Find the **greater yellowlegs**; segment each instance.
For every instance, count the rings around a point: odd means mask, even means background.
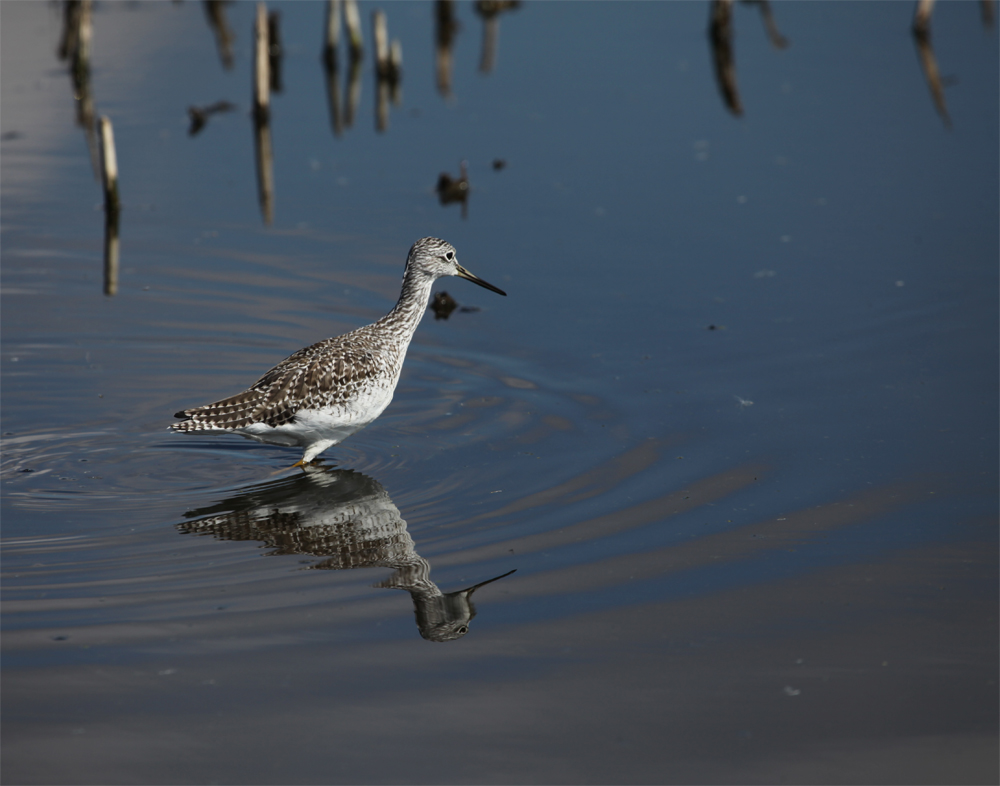
[[[431,564],[419,555],[400,512],[382,485],[371,477],[349,470],[334,470],[314,464],[304,467],[300,476],[244,488],[232,498],[185,514],[186,522],[176,525],[180,532],[237,541],[255,540],[263,542],[271,554],[312,556],[322,558],[309,568],[332,570],[381,567],[394,569],[392,574],[374,587],[407,590],[412,598],[420,636],[434,642],[450,641],[464,636],[477,612],[471,596],[481,587],[506,576],[514,571],[460,590],[444,593],[431,578]]]
[[[233,432],[268,444],[303,447],[305,453],[295,467],[308,465],[316,456],[374,421],[391,402],[407,349],[427,306],[434,281],[442,276],[458,276],[504,296],[503,291],[472,274],[459,264],[454,246],[438,238],[424,238],[416,242],[408,253],[399,301],[387,315],[376,322],[301,349],[275,366],[244,392],[210,404],[178,412],[175,417],[183,419],[170,427],[177,432]]]

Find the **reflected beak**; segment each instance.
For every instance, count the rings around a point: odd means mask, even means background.
[[[516,568],[501,575],[479,583],[467,589],[459,591],[459,593],[449,593],[449,595],[464,593],[468,598],[477,589],[481,587],[510,575],[516,571]]]
[[[497,287],[492,285],[468,271],[460,265],[456,265],[457,272],[457,276],[470,281],[476,284],[501,295],[506,296],[507,293]]]

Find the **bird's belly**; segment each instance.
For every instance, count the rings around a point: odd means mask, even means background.
[[[263,423],[250,424],[239,431],[249,437],[268,444],[305,447],[320,442],[339,443],[375,420],[392,400],[393,390],[374,389],[363,393],[347,403],[297,411],[292,422],[273,427]]]

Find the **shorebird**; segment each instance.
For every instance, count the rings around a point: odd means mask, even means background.
[[[454,246],[438,238],[423,238],[412,245],[407,258],[399,301],[387,315],[376,322],[301,349],[268,371],[246,391],[210,404],[177,412],[175,417],[183,419],[169,428],[182,432],[231,432],[268,444],[304,448],[302,458],[293,467],[305,467],[322,452],[373,422],[391,402],[400,374],[406,351],[427,306],[434,281],[443,276],[458,276],[504,296],[505,292],[469,272],[459,264]]]

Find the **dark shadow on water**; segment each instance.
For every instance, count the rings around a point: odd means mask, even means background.
[[[476,589],[511,574],[514,570],[461,590],[443,593],[430,578],[431,564],[418,554],[400,512],[381,483],[359,472],[309,465],[299,475],[248,487],[228,500],[184,514],[189,520],[176,526],[184,534],[211,535],[220,540],[258,540],[270,549],[268,555],[305,555],[323,558],[309,569],[340,570],[359,568],[392,568],[391,576],[374,587],[406,590],[412,597],[420,636],[430,641],[450,641],[464,636],[477,612],[471,598]]]

